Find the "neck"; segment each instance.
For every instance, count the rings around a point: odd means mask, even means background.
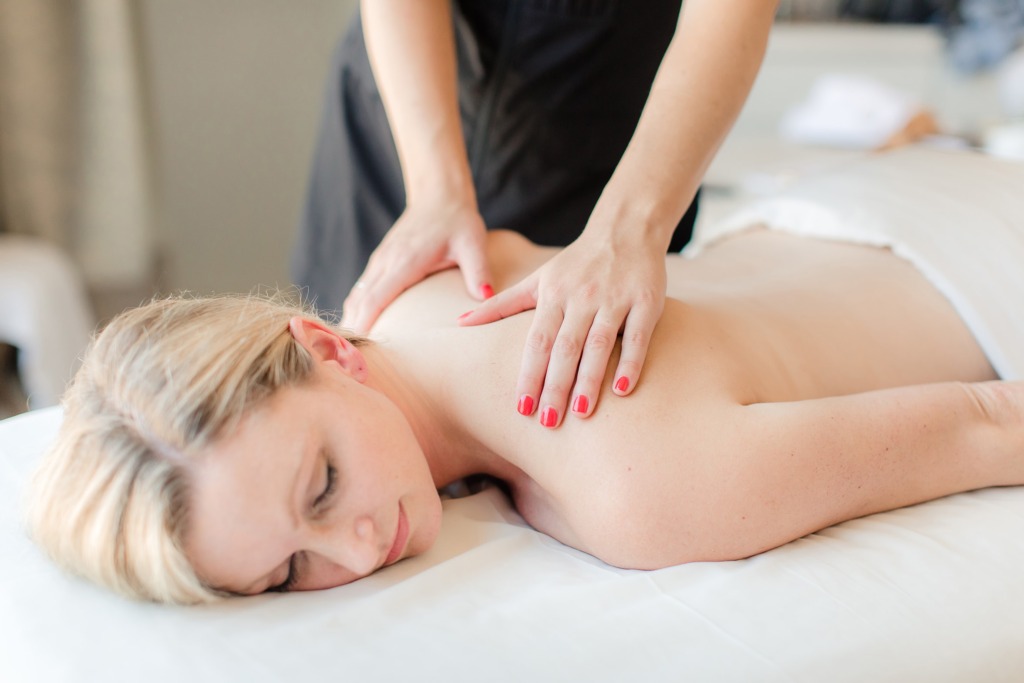
[[[512,465],[486,447],[457,419],[452,408],[457,400],[452,382],[453,374],[430,351],[430,344],[419,338],[415,340],[391,339],[376,342],[361,349],[369,367],[367,386],[381,392],[404,413],[425,455],[436,486],[441,487],[474,474],[487,474],[507,479]]]

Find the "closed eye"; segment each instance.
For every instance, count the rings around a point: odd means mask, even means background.
[[[326,466],[326,480],[325,487],[321,494],[316,498],[313,504],[314,511],[320,511],[329,500],[335,491],[337,486],[337,471],[335,467],[328,462]]]
[[[266,592],[287,592],[293,589],[297,583],[298,579],[298,574],[296,566],[298,553],[294,553],[289,559],[288,574],[285,581],[275,586],[268,588]]]
[[[313,512],[319,512],[329,502],[337,487],[338,474],[336,468],[328,462],[326,466],[326,481],[324,489],[313,502]],[[287,592],[294,589],[298,583],[299,575],[297,568],[297,562],[299,553],[295,553],[289,558],[288,574],[284,582],[266,589],[270,592]]]

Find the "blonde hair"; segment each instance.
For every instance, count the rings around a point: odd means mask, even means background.
[[[182,548],[188,527],[189,479],[186,464],[201,448],[230,431],[248,410],[282,386],[298,384],[311,375],[314,360],[292,337],[287,323],[297,314],[318,321],[317,315],[282,298],[254,297],[164,298],[118,315],[94,340],[63,400],[64,418],[56,440],[35,475],[28,494],[27,519],[30,533],[55,561],[68,570],[133,598],[176,603],[207,603],[224,596],[197,577]],[[354,344],[365,343],[365,339],[349,337]]]

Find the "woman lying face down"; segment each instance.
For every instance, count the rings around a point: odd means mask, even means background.
[[[321,589],[347,583],[430,547],[439,530],[441,509],[439,496],[422,449],[402,411],[381,392],[367,386],[368,367],[361,353],[346,339],[323,324],[304,317],[292,318],[287,331],[314,359],[312,374],[299,384],[278,389],[272,396],[250,409],[233,432],[210,445],[190,469],[192,526],[185,538],[185,552],[203,583],[231,592],[249,594],[270,590]]]
[[[543,393],[527,416],[513,388],[530,313],[481,328],[458,328],[453,320],[470,305],[456,272],[441,273],[405,293],[381,318],[371,340],[351,338],[306,312],[264,299],[164,299],[120,315],[97,338],[65,399],[65,421],[33,484],[30,524],[34,536],[62,566],[132,597],[186,603],[273,590],[311,590],[341,585],[429,549],[439,532],[441,509],[437,488],[472,474],[489,474],[506,482],[517,508],[533,527],[617,566],[651,569],[692,561],[746,558],[837,522],[974,488],[1024,483],[1024,390],[1018,382],[998,382],[983,352],[950,305],[914,268],[886,250],[796,237],[756,228],[715,244],[693,259],[668,256],[669,300],[650,347],[643,380],[630,397],[613,396],[610,375],[580,414],[558,415],[555,428],[540,425]],[[553,254],[514,235],[497,233],[489,246],[500,280],[511,283]],[[553,357],[573,351],[554,345]]]

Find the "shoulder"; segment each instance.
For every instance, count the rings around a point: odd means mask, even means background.
[[[670,396],[650,391],[660,380],[645,385],[645,390],[624,399],[608,396],[600,412],[587,421],[567,421],[556,434],[524,434],[520,440],[520,467],[530,479],[513,487],[517,509],[532,526],[571,546],[584,551],[608,563],[623,568],[652,569],[708,558],[711,539],[705,537],[712,511],[721,508],[720,488],[713,483],[730,472],[717,469],[736,441],[737,404],[720,391],[717,396],[685,381],[670,381],[677,386]]]
[[[509,230],[493,230],[488,233],[487,250],[488,262],[495,280],[494,285],[497,291],[511,286],[534,271],[557,253],[559,248],[539,246],[520,234]]]
[[[478,305],[478,301],[467,293],[461,272],[456,268],[451,268],[429,276],[406,290],[383,312],[371,332],[371,336],[377,338],[400,332],[454,326],[458,316]],[[496,291],[510,287],[548,260],[558,250],[538,246],[517,233],[504,230],[495,230],[488,233],[486,248],[488,263],[494,280],[493,285]]]

